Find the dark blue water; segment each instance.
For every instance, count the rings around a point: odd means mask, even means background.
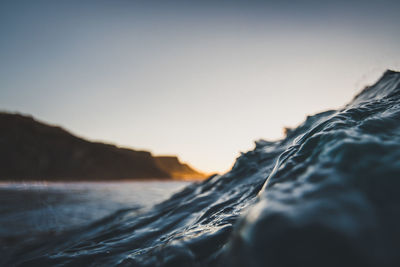
[[[231,171],[221,176],[215,176],[200,184],[193,184],[148,211],[138,214],[129,210],[121,210],[102,220],[84,227],[52,236],[44,236],[4,250],[1,259],[3,265],[38,266],[400,266],[400,73],[388,71],[376,84],[365,89],[342,109],[328,111],[308,117],[304,123],[289,132],[286,138],[277,142],[258,141],[254,150],[243,154],[237,161]]]
[[[108,182],[36,182],[14,183],[0,183],[0,243],[5,240],[22,239],[48,233],[56,234],[63,231],[81,227],[94,222],[120,210],[129,210],[142,213],[149,209],[155,204],[167,199],[172,195],[191,183],[182,181],[155,181],[130,181]]]

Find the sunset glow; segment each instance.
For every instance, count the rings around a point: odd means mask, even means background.
[[[94,140],[101,140],[132,148],[149,150],[156,154],[174,154],[205,172],[224,171],[231,167],[240,150],[247,151],[253,147],[251,140],[282,138],[283,127],[296,127],[306,116],[328,108],[338,108],[347,102],[360,88],[374,82],[386,68],[400,69],[398,4],[394,1],[385,2],[384,18],[371,18],[370,13],[377,8],[374,2],[351,6],[345,1],[335,2],[335,5],[321,5],[311,0],[301,4],[294,4],[235,1],[231,4],[214,4],[210,1],[203,4],[184,5],[178,1],[166,5],[161,1],[99,1],[93,6],[88,2],[65,2],[61,5],[54,5],[52,1],[37,1],[23,5],[11,2],[2,5],[0,13],[0,27],[4,37],[0,43],[0,107],[5,110],[22,112],[65,127],[80,136]],[[310,18],[309,13],[317,10],[319,15]]]

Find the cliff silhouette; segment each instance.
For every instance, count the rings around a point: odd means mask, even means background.
[[[98,142],[93,142],[80,138],[57,126],[53,126],[40,122],[29,116],[0,112],[0,180],[7,181],[29,181],[38,180],[55,181],[59,180],[66,181],[76,181],[138,179],[173,179],[190,178],[190,174],[195,178],[205,178],[203,174],[194,170],[190,166],[180,163],[178,159],[174,160],[168,160],[164,157],[155,157],[149,152],[118,147],[114,145]]]
[[[195,179],[199,179],[206,178],[204,174],[196,170],[195,170],[187,164],[180,162],[180,160],[175,156],[156,156],[154,157],[156,161],[156,162],[161,169],[171,175],[176,179],[190,180]]]

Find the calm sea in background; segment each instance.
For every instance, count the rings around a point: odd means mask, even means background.
[[[17,236],[45,232],[57,232],[71,229],[94,222],[121,210],[129,209],[133,211],[141,212],[150,208],[155,204],[169,198],[172,194],[181,190],[191,182],[177,181],[138,181],[130,182],[98,182],[76,183],[0,183],[0,237]]]

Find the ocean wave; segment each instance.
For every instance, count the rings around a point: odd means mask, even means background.
[[[257,141],[254,150],[242,154],[228,173],[214,176],[199,184],[192,184],[165,201],[142,213],[130,210],[122,210],[86,227],[54,236],[50,235],[25,240],[18,250],[5,250],[0,262],[5,266],[237,266],[400,266],[400,195],[398,190],[400,182],[400,73],[387,70],[377,83],[366,88],[342,109],[323,112],[309,117],[298,128],[288,130],[286,138],[273,142],[263,140]]]

